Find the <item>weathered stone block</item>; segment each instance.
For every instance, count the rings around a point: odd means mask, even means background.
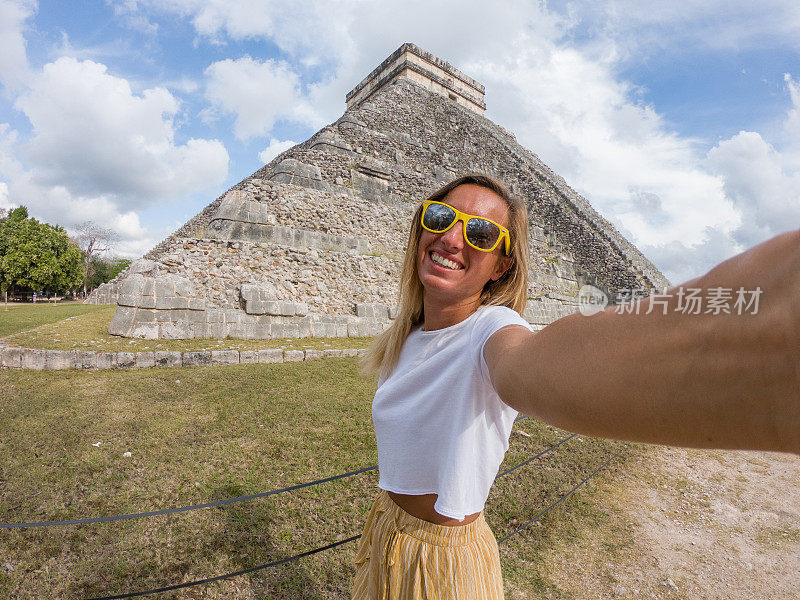
[[[97,368],[97,353],[92,351],[76,350],[73,353],[73,361],[76,369],[93,369]]]
[[[111,335],[127,336],[133,327],[134,320],[137,308],[118,306],[110,323],[108,330]]]
[[[130,337],[146,339],[158,339],[159,327],[158,323],[153,322],[137,323],[130,334]]]
[[[166,367],[178,367],[182,366],[182,353],[178,351],[156,351],[154,358],[155,366]]]
[[[114,369],[115,368],[125,369],[134,367],[136,363],[136,353],[128,352],[119,352],[117,353],[113,353],[112,365]]]
[[[260,315],[267,314],[267,306],[277,304],[275,301],[269,301],[253,300],[251,301],[246,301],[245,306],[245,313],[253,315]]]
[[[284,353],[282,349],[266,349],[262,350],[258,350],[258,363],[279,363],[284,362]]]
[[[71,351],[46,350],[45,361],[45,370],[61,370],[75,367],[73,360],[74,356]]]
[[[211,353],[211,365],[222,365],[239,364],[240,361],[239,350],[213,350]]]
[[[241,350],[239,353],[239,360],[240,364],[250,364],[258,362],[258,351]]]
[[[304,360],[313,360],[323,358],[325,355],[323,351],[315,349],[307,349],[304,351],[305,357],[304,355]]]
[[[198,323],[193,323],[192,328],[192,334],[193,338],[203,339],[211,337],[211,324],[207,323],[200,322]]]
[[[328,349],[324,350],[324,356],[327,357],[342,357],[343,355],[343,350],[341,349]]]
[[[295,314],[298,316],[306,316],[308,313],[308,307],[307,303],[295,303],[295,308],[294,306]]]
[[[228,326],[224,323],[211,323],[210,326],[210,335],[209,337],[217,339],[225,339],[228,335]]]
[[[305,355],[304,351],[300,350],[286,350],[284,353],[284,362],[289,362],[302,361],[305,359]]]
[[[142,309],[140,308],[136,314],[136,320],[137,324],[146,323],[156,323],[156,314],[154,310]]]
[[[149,368],[155,366],[155,353],[151,351],[145,351],[143,352],[136,353],[135,358],[135,368]]]
[[[202,323],[207,322],[208,316],[208,312],[203,310],[188,310],[188,318],[190,322],[197,323]]]
[[[299,327],[298,323],[294,322],[284,323],[284,333],[283,337],[292,338],[299,338]]]
[[[268,323],[260,323],[252,326],[252,336],[247,339],[271,339],[271,325]]]
[[[296,313],[296,303],[290,302],[280,302],[277,314],[285,316],[294,316]]]
[[[298,338],[306,338],[311,337],[311,319],[307,317],[305,318],[300,318],[297,323],[298,327]]]
[[[178,321],[176,322],[165,322],[160,324],[160,337],[166,339],[189,339],[193,337],[192,332],[192,326],[193,324],[186,321]]]
[[[225,314],[223,310],[219,309],[211,309],[207,311],[207,321],[210,323],[225,323]]]
[[[173,308],[174,297],[170,296],[162,295],[157,295],[155,298],[155,308],[161,310],[168,310]]]
[[[174,284],[171,276],[163,276],[155,279],[154,286],[154,293],[157,303],[159,299],[161,299],[175,295],[174,288]]]
[[[243,323],[229,323],[228,326],[228,337],[238,339],[247,339],[247,333],[248,325]]]
[[[170,308],[175,309],[188,309],[189,305],[189,299],[185,297],[176,296],[171,298],[171,304]]]
[[[206,311],[206,301],[201,298],[190,298],[188,301],[188,306],[189,310],[196,311]]]
[[[96,354],[96,368],[101,369],[111,369],[114,365],[115,353],[100,352]]]
[[[182,366],[186,367],[203,366],[209,366],[211,363],[211,351],[193,351],[191,352],[184,352],[182,356]]]
[[[358,350],[356,349],[343,349],[342,352],[342,356],[345,357],[353,357],[358,356]]]
[[[0,366],[11,368],[20,368],[22,365],[22,350],[19,348],[4,346],[0,351]]]
[[[45,368],[46,358],[46,350],[24,348],[21,357],[21,367],[24,368],[38,370],[42,370]]]
[[[226,323],[238,323],[242,322],[242,311],[235,309],[224,309],[224,319]]]
[[[136,307],[140,305],[141,296],[126,294],[120,294],[117,300],[117,304],[120,306],[132,307]]]
[[[150,295],[145,295],[147,296],[142,296],[138,298],[138,307],[145,309],[156,309],[156,301],[154,296]]]
[[[120,296],[141,296],[143,291],[146,278],[142,275],[137,273],[133,273],[121,281],[119,290]]]

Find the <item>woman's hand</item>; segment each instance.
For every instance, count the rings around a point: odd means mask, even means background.
[[[615,306],[590,317],[575,314],[559,320],[534,335],[519,327],[503,328],[488,340],[484,352],[495,388],[508,405],[565,429],[589,435],[682,446],[774,450],[800,453],[800,229],[774,238],[718,265],[704,276],[640,301],[638,314],[621,314]],[[699,289],[706,298],[714,289],[760,291],[758,310],[713,313],[704,306],[700,315],[681,312],[680,290]]]

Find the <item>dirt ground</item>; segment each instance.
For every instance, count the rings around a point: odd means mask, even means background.
[[[595,498],[606,517],[577,541],[554,549],[550,577],[557,589],[552,596],[588,600],[604,598],[631,598],[742,600],[800,600],[800,457],[774,453],[702,451],[655,447],[627,464],[620,478],[599,490]]]

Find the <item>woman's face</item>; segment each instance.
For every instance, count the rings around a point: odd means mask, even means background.
[[[503,256],[503,243],[491,252],[478,251],[464,241],[463,222],[459,222],[443,233],[432,233],[422,228],[417,254],[417,270],[423,287],[426,302],[433,300],[450,304],[457,304],[478,299],[486,282],[499,278],[511,264],[511,258]],[[451,191],[442,201],[465,213],[488,218],[508,228],[509,210],[505,201],[489,189],[473,184],[464,184]]]

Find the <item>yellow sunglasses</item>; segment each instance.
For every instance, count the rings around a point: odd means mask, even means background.
[[[504,247],[506,256],[510,254],[510,235],[508,229],[489,219],[479,216],[464,213],[446,203],[428,200],[423,202],[421,221],[423,228],[433,233],[444,233],[460,220],[463,224],[463,233],[466,244],[479,251],[492,252],[503,239],[505,243]]]

